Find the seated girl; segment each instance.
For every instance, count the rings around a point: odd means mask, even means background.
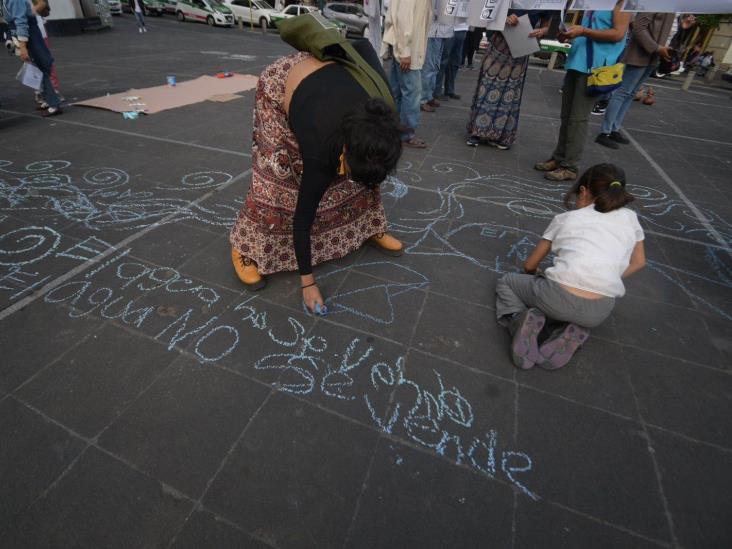
[[[623,280],[645,266],[644,235],[635,212],[625,206],[635,199],[627,192],[624,171],[611,164],[598,164],[587,170],[565,197],[565,205],[570,208],[570,200],[575,199],[576,209],[556,216],[545,231],[541,240],[524,263],[525,274],[507,274],[498,281],[496,313],[499,323],[507,327],[512,335],[511,354],[514,366],[527,370],[535,365],[548,369],[562,368],[589,336],[589,331],[606,320],[615,305],[615,299],[625,294]],[[540,263],[550,252],[554,253],[553,265],[542,274],[536,274]],[[547,332],[544,327],[551,328],[550,335],[540,344],[539,337]]]

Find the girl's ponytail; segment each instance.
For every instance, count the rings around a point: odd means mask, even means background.
[[[594,199],[594,209],[602,213],[607,213],[624,207],[635,199],[626,189],[626,179],[624,171],[613,164],[603,163],[591,167],[582,175],[565,197],[565,204],[569,204],[571,198],[578,195],[581,187],[585,187]]]

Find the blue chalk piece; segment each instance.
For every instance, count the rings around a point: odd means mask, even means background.
[[[318,314],[322,313],[321,312],[321,305],[318,303],[316,303],[315,308],[315,312]]]
[[[403,458],[401,456],[397,456],[395,460],[395,462],[397,465],[401,465],[403,462]]]

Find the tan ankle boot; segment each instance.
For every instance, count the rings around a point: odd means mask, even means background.
[[[241,282],[245,284],[249,289],[255,291],[265,287],[266,281],[264,277],[259,273],[255,262],[244,256],[236,249],[233,246],[231,252],[232,262],[237,275]]]
[[[396,257],[403,255],[403,246],[401,242],[392,236],[385,233],[378,233],[369,239],[370,244],[383,253]]]

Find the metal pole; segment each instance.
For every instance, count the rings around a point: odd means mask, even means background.
[[[681,89],[684,91],[688,91],[694,79],[696,73],[695,70],[691,69],[692,70],[689,70],[686,78],[683,84]]]
[[[555,51],[551,52],[551,53],[547,68],[547,70],[554,70],[555,65],[558,57],[558,52]]]

